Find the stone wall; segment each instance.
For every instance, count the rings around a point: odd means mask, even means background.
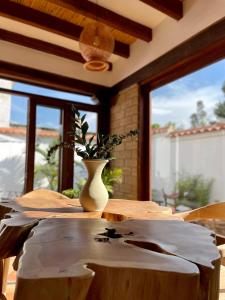
[[[116,159],[111,162],[112,167],[117,167],[122,168],[123,172],[123,179],[121,185],[116,185],[114,189],[114,193],[113,198],[118,198],[131,199],[136,200],[138,196],[138,139],[137,137],[124,141],[122,145],[118,146],[114,152],[114,156]],[[113,99],[111,108],[110,123],[110,133],[124,133],[138,128],[138,85],[135,85],[123,90]]]

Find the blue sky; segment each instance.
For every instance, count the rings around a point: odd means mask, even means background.
[[[184,77],[156,90],[151,93],[152,105],[152,117],[153,123],[158,123],[162,126],[170,121],[174,122],[179,126],[186,128],[190,127],[190,115],[196,111],[196,102],[201,99],[204,103],[206,112],[210,121],[216,119],[213,112],[216,103],[220,101],[224,101],[225,97],[222,91],[222,87],[225,82],[225,59],[218,62],[193,73]]]
[[[24,91],[35,94],[48,96],[56,98],[63,99],[85,103],[92,104],[94,103],[90,97],[69,93],[62,92],[25,84],[20,83],[16,83],[13,85],[13,89],[19,91]],[[58,129],[60,124],[60,111],[57,109],[39,106],[37,109],[37,126],[40,127]],[[11,123],[17,124],[21,124],[25,125],[27,121],[27,98],[18,96],[12,96],[11,113]],[[96,131],[96,114],[88,112],[87,115],[87,119],[90,125],[90,131]]]

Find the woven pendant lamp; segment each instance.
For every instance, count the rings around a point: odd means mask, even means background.
[[[107,61],[113,52],[114,48],[114,39],[108,27],[96,21],[86,25],[81,33],[79,41],[79,45],[82,57],[86,60],[84,66],[85,70],[102,72],[109,70],[109,64]]]

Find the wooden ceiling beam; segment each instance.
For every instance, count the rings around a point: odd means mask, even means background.
[[[82,27],[50,15],[39,11],[32,8],[28,7],[12,2],[8,0],[3,0],[5,1],[0,1],[0,16],[2,16],[36,27],[47,31],[52,32],[65,37],[78,41],[80,36],[80,34],[83,28]],[[114,54],[127,58],[129,57],[130,51],[129,45],[115,40],[115,45]]]
[[[37,85],[43,87],[51,88],[67,92],[71,92],[78,93],[85,95],[91,95],[89,96],[98,95],[104,93],[109,89],[106,87],[101,85],[88,82],[73,78],[44,71],[24,66],[19,65],[4,61],[0,60],[0,76],[5,79],[11,80]]]
[[[79,52],[74,51],[54,44],[37,39],[28,37],[20,34],[9,31],[2,29],[0,29],[0,40],[6,41],[12,43],[26,47],[46,53],[47,53],[61,57],[77,62],[82,63],[86,62],[85,61]],[[112,70],[112,65],[110,62],[110,70]]]
[[[106,25],[137,38],[148,42],[152,40],[152,30],[148,27],[120,15],[112,11],[94,3],[87,0],[48,0],[48,1],[66,9],[68,9],[74,13],[78,13],[84,16],[95,20],[96,18],[100,22],[106,24]]]
[[[183,3],[180,1],[182,0],[139,0],[164,13],[173,18],[177,20],[180,20],[183,16]]]

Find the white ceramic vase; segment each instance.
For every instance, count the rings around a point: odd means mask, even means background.
[[[80,194],[80,195],[79,199],[82,207],[83,207],[84,211],[103,211],[108,201],[109,197],[108,192],[102,180],[102,179],[101,175],[104,168],[108,161],[109,160],[94,159],[92,160],[83,160],[88,172],[88,178]]]

